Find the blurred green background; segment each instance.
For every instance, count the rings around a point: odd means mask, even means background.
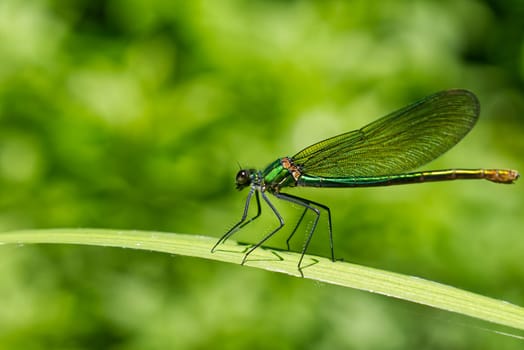
[[[198,1],[136,0],[90,1],[0,0],[0,229],[87,227],[154,230],[220,236],[240,218],[246,193],[233,189],[238,165],[261,168],[280,156],[288,156],[321,139],[356,128],[433,92],[454,87],[469,88],[479,96],[483,110],[478,124],[463,142],[425,169],[495,167],[524,170],[524,3],[520,1],[239,1]],[[94,247],[56,246],[4,246],[0,248],[0,349],[202,349],[215,348],[330,349],[343,348],[366,349],[522,349],[523,341],[493,333],[494,326],[440,311],[376,295],[228,264],[148,252]],[[337,256],[351,262],[427,278],[524,306],[524,181],[508,187],[479,180],[367,189],[329,190],[295,189],[291,192],[331,206]],[[234,238],[251,243],[277,223],[267,209],[262,218]],[[329,256],[324,224],[313,241],[312,253]],[[276,203],[289,222],[298,219],[300,208]],[[285,233],[268,244],[281,248]],[[295,250],[300,248],[302,238],[296,238]]]

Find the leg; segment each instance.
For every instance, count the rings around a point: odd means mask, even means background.
[[[243,214],[239,222],[238,222],[218,240],[212,248],[210,252],[213,252],[219,244],[224,242],[231,236],[240,229],[260,216],[261,212],[261,207],[260,202],[259,195],[258,191],[253,188],[251,188],[248,194],[245,205]],[[246,221],[252,196],[255,194],[256,201],[257,205],[257,214],[250,219]]]
[[[286,241],[287,249],[289,252],[290,248],[290,241],[296,232],[301,223],[304,218],[306,213],[307,213],[308,208],[306,207],[303,212],[301,216],[297,222],[292,232],[289,236]]]
[[[243,258],[242,263],[241,261],[242,266],[246,261],[248,257],[253,251],[259,247],[270,238],[283,227],[285,223],[281,215],[280,214],[271,202],[264,192],[261,192],[262,197],[274,213],[279,221],[279,226],[271,232],[268,234],[261,240],[247,251]]]
[[[329,238],[331,254],[332,261],[335,261],[334,250],[333,238],[332,233],[332,225],[330,209],[326,206],[317,202],[287,194],[283,193],[275,193],[275,196],[280,199],[286,200],[288,201],[305,207],[305,211],[309,209],[313,211],[316,215],[316,217],[312,227],[307,237],[306,241],[302,250],[300,259],[298,264],[298,268],[302,275],[301,264],[304,256],[306,252],[310,242],[319,220],[320,214],[318,207],[325,210],[328,215],[328,220]],[[306,212],[304,212],[301,217],[297,225],[298,226],[302,220]],[[295,229],[292,234],[294,234],[296,227]]]

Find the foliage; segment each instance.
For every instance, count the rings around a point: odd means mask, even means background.
[[[320,139],[358,127],[427,94],[456,86],[476,91],[483,106],[479,124],[463,142],[428,168],[469,167],[505,167],[523,170],[524,60],[522,49],[522,7],[519,2],[469,1],[322,1],[97,1],[5,0],[0,3],[0,223],[2,231],[27,228],[88,227],[186,232],[219,236],[240,217],[245,194],[234,191],[233,179],[239,165],[261,167],[281,156],[289,155]],[[128,250],[90,247],[25,245],[1,247],[0,294],[6,306],[0,311],[0,348],[113,348],[117,349],[178,348],[400,348],[520,348],[523,342],[482,330],[491,326],[373,295],[249,269],[188,258]],[[474,181],[373,189],[333,190],[300,189],[293,192],[329,205],[333,213],[337,256],[359,264],[419,276],[524,306],[523,219],[524,192],[522,184],[506,186]],[[267,209],[262,218],[234,238],[252,242],[276,223]],[[312,252],[327,256],[326,232],[318,231]],[[292,221],[301,213],[298,209],[277,202],[285,217]],[[281,248],[284,237],[278,237],[268,244]],[[294,248],[302,246],[297,236]]]

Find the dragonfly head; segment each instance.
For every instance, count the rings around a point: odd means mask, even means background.
[[[256,170],[252,169],[242,169],[237,173],[236,178],[236,189],[241,190],[245,187],[250,186],[256,175]]]

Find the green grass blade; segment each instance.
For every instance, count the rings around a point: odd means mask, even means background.
[[[524,330],[524,308],[519,306],[420,278],[400,274],[343,262],[334,263],[325,258],[305,255],[303,273],[306,278],[381,294],[461,314],[517,329]],[[217,238],[203,236],[145,231],[131,231],[96,229],[49,229],[45,230],[28,230],[0,233],[0,244],[54,243],[59,244],[77,244],[139,249],[196,257],[238,264],[242,260],[243,254],[247,246],[229,242],[223,245],[214,253],[209,252]],[[300,254],[291,252],[268,249],[256,249],[245,265],[273,271],[299,276],[296,265]]]

